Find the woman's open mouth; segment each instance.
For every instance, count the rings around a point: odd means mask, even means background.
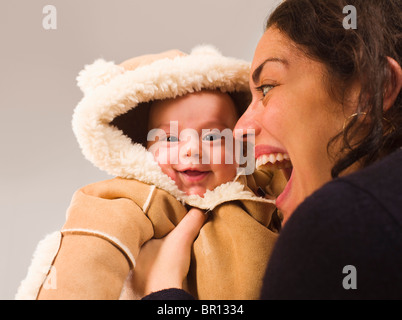
[[[263,154],[259,156],[256,160],[256,170],[283,170],[285,176],[287,180],[289,180],[292,172],[293,167],[288,154],[284,153],[276,152],[278,153]]]
[[[282,170],[283,173],[287,181],[286,186],[276,199],[275,202],[277,207],[282,211],[286,205],[285,203],[289,201],[293,183],[293,166],[288,153],[281,149],[268,146],[261,145],[255,147],[255,154],[256,160],[255,165],[257,170]]]
[[[287,181],[287,183],[283,190],[276,199],[276,206],[282,210],[288,200],[291,193],[293,182],[293,166],[289,155],[286,151],[276,148],[268,146],[261,145],[255,147],[256,167],[257,170],[282,170],[283,173]]]

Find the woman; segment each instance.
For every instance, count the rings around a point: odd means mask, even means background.
[[[237,124],[236,129],[255,129],[257,163],[261,164],[264,155],[281,152],[288,154],[293,168],[286,171],[289,180],[285,189],[276,202],[284,217],[284,226],[268,266],[261,299],[296,298],[302,299],[383,298],[402,298],[402,292],[402,149],[402,69],[402,2],[398,0],[358,0],[352,1],[286,0],[269,17],[266,30],[257,47],[253,61],[250,79],[253,101]],[[188,268],[191,244],[206,218],[196,212],[184,220],[166,239],[148,243],[140,255],[136,277],[147,284],[145,294],[167,288],[179,288]],[[357,15],[357,29],[345,29],[343,22],[347,15],[342,11],[346,5],[354,5]],[[147,298],[180,298],[187,297],[183,291],[164,290]],[[155,250],[163,263],[147,264],[147,256],[155,254]]]

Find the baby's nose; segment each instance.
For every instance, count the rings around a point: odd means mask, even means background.
[[[201,153],[200,146],[198,142],[188,142],[187,144],[183,146],[182,151],[182,156],[188,158],[188,157],[195,158],[200,158]]]
[[[202,147],[200,143],[198,134],[197,132],[188,130],[189,131],[183,132],[181,133],[180,138],[181,142],[180,151],[180,158],[182,159],[186,159],[190,158],[195,159],[200,159],[202,154],[201,147]]]

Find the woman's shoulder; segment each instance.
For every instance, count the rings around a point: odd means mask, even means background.
[[[373,191],[382,191],[395,189],[395,187],[402,187],[402,148],[400,148],[369,166],[349,175],[339,179],[333,180],[335,181],[339,180],[348,182],[363,189],[373,188]]]
[[[310,196],[300,205],[293,216],[308,214],[314,214],[316,219],[322,218],[328,220],[328,215],[333,216],[329,220],[338,219],[352,223],[357,223],[356,218],[360,216],[365,219],[377,217],[376,221],[383,220],[391,220],[402,226],[402,191],[402,148],[374,164],[347,176],[332,180]]]
[[[270,279],[270,286],[266,287],[265,297],[328,298],[345,298],[394,297],[400,295],[402,276],[400,272],[402,265],[402,235],[401,231],[402,223],[402,181],[402,150],[376,164],[349,176],[333,180],[325,185],[305,200],[295,211],[282,229],[270,261],[266,280]],[[341,281],[346,275],[342,272],[346,266],[355,266],[358,276],[358,290],[345,290]]]
[[[369,250],[387,251],[397,248],[402,251],[402,235],[401,231],[402,225],[402,150],[399,150],[373,165],[348,176],[335,179],[325,185],[306,199],[295,211],[289,219],[283,229],[279,238],[281,242],[288,239],[294,243],[303,243],[307,246],[321,250],[323,254],[328,253],[328,248],[342,248],[342,255],[356,256],[356,252],[360,250],[363,255]]]

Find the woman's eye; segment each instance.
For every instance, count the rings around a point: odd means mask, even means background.
[[[257,88],[257,90],[261,92],[263,97],[265,97],[268,93],[268,92],[276,86],[273,85],[263,85]]]

